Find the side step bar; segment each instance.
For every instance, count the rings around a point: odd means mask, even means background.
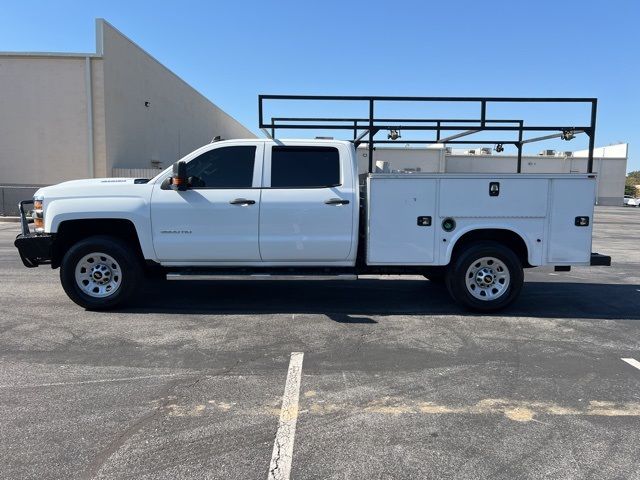
[[[240,274],[236,275],[230,274],[210,274],[188,273],[167,273],[167,280],[226,280],[279,280],[299,280],[322,281],[349,280],[357,280],[358,276],[354,274],[318,275],[301,275],[279,274]]]

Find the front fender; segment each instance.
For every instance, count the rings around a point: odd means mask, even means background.
[[[97,198],[78,198],[54,199],[45,204],[45,232],[52,233],[57,233],[61,223],[68,220],[101,219],[121,219],[131,221],[137,233],[144,258],[154,259],[155,255],[151,239],[150,206],[147,201],[139,197],[101,197]]]

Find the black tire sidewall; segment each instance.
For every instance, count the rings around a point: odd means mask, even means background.
[[[129,299],[140,281],[142,270],[138,259],[125,242],[117,238],[106,236],[93,236],[78,242],[67,251],[63,258],[60,269],[60,277],[63,288],[68,296],[78,305],[90,310],[97,310],[110,309],[122,304]],[[100,252],[112,256],[118,263],[122,272],[122,279],[120,287],[113,295],[105,298],[94,298],[83,292],[77,284],[75,278],[75,270],[77,264],[86,254]]]
[[[486,312],[496,311],[504,308],[513,302],[520,294],[524,280],[524,274],[521,261],[512,250],[496,242],[487,241],[471,245],[457,256],[448,272],[446,284],[451,296],[464,307],[473,311]],[[493,257],[502,261],[509,271],[510,280],[507,292],[496,300],[484,301],[475,298],[468,290],[466,283],[466,271],[472,263],[482,257]]]

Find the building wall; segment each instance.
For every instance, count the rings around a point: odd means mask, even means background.
[[[152,161],[158,161],[160,166],[166,166],[219,135],[225,138],[253,138],[254,134],[207,99],[102,19],[96,20],[96,53],[0,53],[0,186],[42,186],[78,178],[112,176],[114,167],[129,169],[152,169]]]
[[[57,57],[26,55],[1,55],[0,60],[0,184],[35,185],[44,185],[89,175],[89,169],[87,161],[89,140],[87,126],[87,91],[85,83],[85,57]]]
[[[254,134],[216,106],[106,22],[99,20],[97,29],[102,38],[102,56],[104,60],[104,91],[107,173],[111,172],[113,168],[150,168],[157,164],[166,167],[188,153],[211,141],[214,136],[219,135],[223,138],[254,138]]]

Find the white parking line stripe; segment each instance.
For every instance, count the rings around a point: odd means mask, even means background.
[[[60,382],[36,384],[1,384],[0,388],[35,388],[46,387],[69,386],[89,384],[109,383],[118,382],[122,382],[139,380],[159,378],[179,376],[185,374],[160,374],[156,375],[152,375],[133,377],[114,378],[104,379],[99,379],[70,382]]]
[[[640,362],[632,358],[621,358],[621,360],[636,368],[640,370]]]
[[[281,410],[278,428],[275,439],[271,461],[268,476],[268,480],[288,480],[290,475],[292,460],[295,431],[298,414],[298,406],[302,366],[304,352],[292,352],[290,360]]]

